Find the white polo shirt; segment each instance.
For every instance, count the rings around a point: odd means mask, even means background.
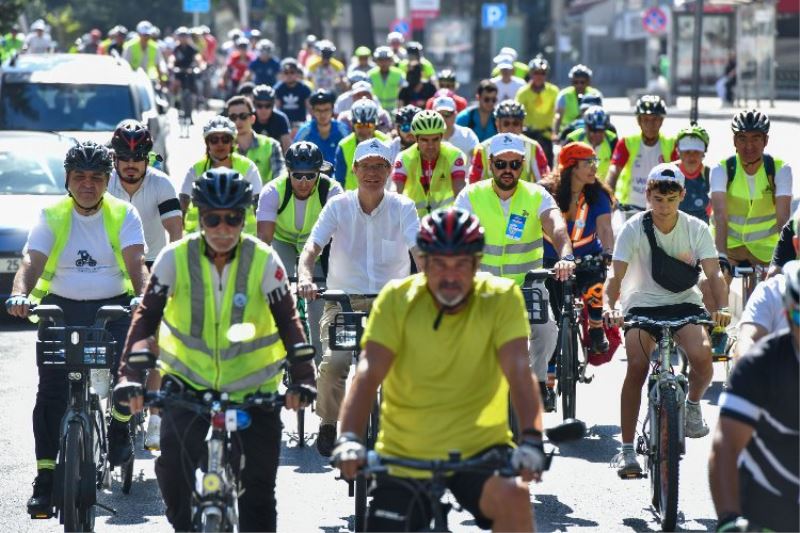
[[[130,203],[135,207],[142,221],[147,251],[145,257],[145,261],[153,261],[167,243],[166,233],[161,221],[174,217],[180,217],[182,214],[176,191],[169,177],[163,172],[148,166],[144,179],[139,189],[131,197],[122,186],[115,168],[112,172],[108,187],[108,192],[117,198]]]
[[[386,192],[380,204],[372,213],[367,214],[361,209],[356,190],[351,190],[331,198],[323,209],[312,231],[310,240],[322,249],[332,238],[327,283],[329,289],[341,290],[349,294],[377,294],[389,280],[405,278],[410,272],[409,250],[416,245],[419,222],[414,202],[404,196],[391,192]]]

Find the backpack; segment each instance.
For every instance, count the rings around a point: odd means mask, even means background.
[[[330,188],[331,183],[329,177],[321,173],[319,177],[318,191],[320,202],[323,208],[325,206]],[[287,184],[282,201],[277,213],[279,215],[285,210],[292,196],[292,189],[291,184]]]
[[[769,185],[773,195],[773,200],[775,195],[775,175],[776,171],[774,158],[767,154],[763,154],[763,159],[764,169],[768,179]],[[736,174],[736,156],[731,156],[725,162],[727,177],[727,188],[729,188]]]

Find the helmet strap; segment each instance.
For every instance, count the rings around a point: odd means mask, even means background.
[[[72,198],[75,208],[81,215],[88,216],[93,214],[98,211],[104,199],[104,195],[102,195],[99,201],[93,206],[89,208],[86,208],[80,205],[75,199],[70,190],[67,194]]]

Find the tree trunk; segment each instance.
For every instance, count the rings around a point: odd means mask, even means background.
[[[323,33],[322,20],[320,13],[319,2],[315,2],[315,0],[305,0],[307,18],[309,26],[308,33],[313,34],[319,39],[323,38]]]
[[[276,43],[281,57],[286,57],[290,54],[289,45],[288,24],[287,15],[283,14],[275,14],[275,24],[277,36]]]
[[[373,50],[375,46],[373,21],[370,0],[350,0],[353,41],[355,47],[360,46],[366,46]]]

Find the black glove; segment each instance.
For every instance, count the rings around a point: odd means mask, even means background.
[[[293,384],[287,387],[287,393],[294,393],[298,394],[300,400],[303,404],[310,405],[316,398],[317,394],[315,388],[309,385],[301,384]]]
[[[724,275],[726,273],[730,275],[732,272],[732,268],[730,263],[727,257],[723,256],[719,256],[719,260],[720,268]]]

